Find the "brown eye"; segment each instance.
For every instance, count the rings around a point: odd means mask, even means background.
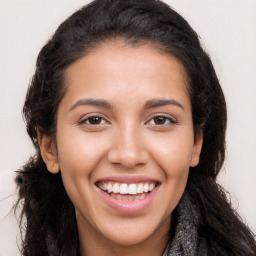
[[[168,125],[177,124],[177,122],[171,118],[169,117],[158,115],[160,116],[156,116],[151,119],[148,123],[150,125],[155,125],[159,126],[164,125]]]
[[[166,123],[167,119],[166,117],[162,116],[158,116],[153,118],[155,124],[158,125],[162,125]]]
[[[107,124],[108,122],[103,118],[99,116],[91,116],[87,118],[82,120],[82,121],[79,122],[80,125],[94,125],[92,126],[96,125],[94,126],[98,125]]]
[[[94,117],[89,117],[86,121],[86,123],[93,125],[97,125],[101,124],[101,123],[103,119],[103,118],[96,116],[92,116]]]

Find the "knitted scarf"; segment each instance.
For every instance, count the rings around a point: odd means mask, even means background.
[[[177,222],[175,230],[175,235],[173,239],[169,241],[163,254],[163,256],[207,256],[207,250],[206,243],[204,238],[198,236],[199,219],[197,211],[195,207],[192,203],[189,195],[186,190],[176,209],[177,213]]]

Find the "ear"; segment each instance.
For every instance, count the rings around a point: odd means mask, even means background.
[[[200,160],[200,155],[203,143],[203,131],[200,129],[198,129],[195,133],[194,143],[192,151],[191,161],[190,163],[190,167],[194,167],[197,166]]]
[[[50,137],[44,134],[40,128],[38,126],[37,128],[37,134],[38,142],[40,149],[41,155],[47,167],[48,171],[55,174],[59,172],[60,170],[59,164],[58,161],[57,149],[55,141]]]

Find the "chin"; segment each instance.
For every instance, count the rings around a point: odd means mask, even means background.
[[[156,219],[152,216],[147,219],[140,218],[128,219],[124,218],[119,220],[119,226],[117,222],[109,225],[106,226],[104,225],[100,227],[104,228],[100,230],[100,233],[109,241],[117,245],[124,246],[136,246],[143,245],[144,242],[152,240],[160,240],[163,234],[167,234],[169,231],[171,217],[170,213],[167,218],[160,218]],[[102,227],[105,226],[105,228]]]

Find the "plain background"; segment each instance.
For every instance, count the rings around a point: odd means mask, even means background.
[[[226,97],[228,110],[227,151],[227,159],[222,172],[219,177],[219,181],[230,193],[233,205],[247,222],[251,229],[256,232],[256,142],[256,22],[256,0],[165,0],[175,9],[185,17],[201,37],[203,44],[211,56]],[[8,214],[16,198],[16,187],[14,182],[15,170],[19,169],[34,152],[32,145],[27,135],[21,113],[28,83],[34,71],[35,62],[38,52],[60,23],[74,11],[89,1],[75,0],[0,0],[0,256],[8,255],[12,256],[19,255],[16,243],[19,233],[16,220],[13,213]]]

